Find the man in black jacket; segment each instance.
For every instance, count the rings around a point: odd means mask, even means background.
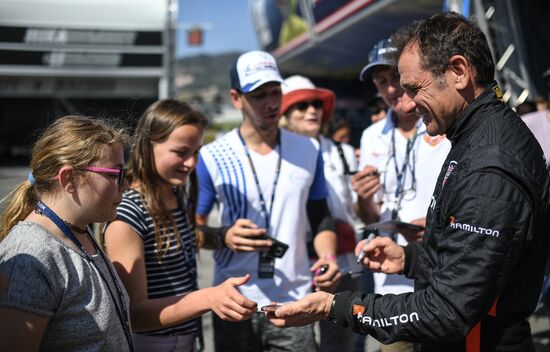
[[[493,81],[494,66],[486,39],[478,27],[455,13],[441,13],[402,29],[393,36],[392,41],[397,48],[398,66],[408,108],[421,115],[430,135],[445,134],[452,143],[452,148],[441,170],[427,215],[427,226],[422,243],[411,243],[404,249],[387,238],[376,238],[368,243],[359,243],[355,253],[363,251],[368,254],[362,263],[371,270],[392,273],[402,272],[415,279],[415,293],[379,296],[369,294],[344,292],[336,296],[326,293],[314,293],[299,301],[283,306],[269,316],[272,322],[280,326],[304,325],[326,317],[338,324],[372,336],[385,344],[400,340],[416,342],[418,350],[454,352],[479,351],[534,351],[527,317],[533,312],[540,292],[549,245],[550,217],[548,206],[548,192],[549,178],[540,146],[520,118],[502,101],[499,86]]]

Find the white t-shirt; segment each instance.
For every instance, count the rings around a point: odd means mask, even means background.
[[[417,134],[408,156],[408,161],[405,166],[406,155],[408,140],[395,128],[391,118],[392,114],[390,109],[387,118],[372,125],[364,131],[361,140],[361,153],[360,168],[370,165],[377,167],[380,173],[381,189],[375,196],[375,201],[382,201],[380,221],[391,220],[393,210],[398,207],[399,199],[396,195],[398,170],[403,174],[401,183],[403,192],[398,211],[398,219],[407,222],[420,218],[425,217],[427,212],[439,173],[452,144],[443,136],[432,137],[427,134],[425,126],[419,118],[417,125]],[[401,275],[387,275],[375,272],[375,292],[380,294],[409,292],[413,291],[413,281],[408,279]],[[397,242],[402,245],[406,245],[407,241],[398,233]],[[393,151],[395,145],[395,154]]]
[[[278,147],[265,156],[249,150],[265,202],[267,210],[272,209],[268,234],[290,246],[282,259],[275,259],[275,273],[272,279],[258,278],[258,252],[238,253],[225,249],[216,251],[214,257],[216,264],[214,284],[218,284],[231,277],[242,276],[247,273],[251,274],[251,280],[239,288],[243,295],[261,305],[269,304],[273,301],[284,302],[300,299],[310,292],[311,276],[307,252],[306,239],[309,223],[306,211],[307,200],[323,199],[327,197],[323,168],[317,141],[280,129],[282,161],[273,206],[271,204],[275,172],[279,156]],[[262,228],[266,228],[266,218],[262,216],[259,195],[253,173],[243,145],[235,129],[220,139],[207,145],[201,149],[199,163],[197,167],[200,188],[197,214],[207,215],[216,201],[220,206],[220,221],[223,226],[231,226],[238,218],[247,218]]]
[[[522,119],[534,135],[537,140],[541,146],[546,160],[546,165],[550,165],[550,110],[544,110],[526,114],[522,116]]]

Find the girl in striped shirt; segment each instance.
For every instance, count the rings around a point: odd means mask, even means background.
[[[228,279],[219,286],[199,290],[197,286],[196,263],[195,257],[197,245],[203,242],[202,232],[198,236],[193,222],[197,189],[194,172],[207,118],[186,104],[175,100],[161,100],[151,105],[139,120],[135,134],[135,142],[129,158],[129,175],[130,189],[124,193],[122,202],[117,209],[117,219],[108,225],[105,232],[105,242],[108,255],[114,263],[130,297],[130,311],[135,351],[196,351],[196,341],[200,334],[200,316],[211,310],[224,320],[237,321],[248,319],[256,310],[256,303],[247,299],[239,293],[236,287],[248,281],[249,276]]]

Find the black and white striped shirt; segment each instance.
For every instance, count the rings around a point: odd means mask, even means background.
[[[117,219],[129,224],[144,241],[144,254],[147,282],[148,299],[152,299],[170,296],[180,296],[197,289],[196,270],[196,245],[193,226],[189,224],[185,209],[172,209],[172,215],[181,237],[183,248],[178,244],[177,237],[171,233],[168,251],[162,257],[157,249],[155,237],[155,230],[153,220],[148,210],[144,207],[140,193],[133,189],[130,189],[124,193],[122,202],[117,209]],[[180,335],[196,332],[199,319],[195,319],[169,328],[145,332],[144,335]],[[173,227],[169,224],[168,229]]]

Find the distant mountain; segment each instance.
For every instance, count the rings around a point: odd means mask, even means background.
[[[176,61],[176,77],[175,81],[176,89],[176,96],[180,99],[190,104],[195,108],[204,113],[217,128],[228,129],[240,121],[240,115],[232,106],[228,94],[230,87],[229,71],[231,66],[241,53],[239,51],[215,55],[206,55],[206,54],[182,58]]]
[[[181,94],[185,96],[210,95],[217,91],[225,100],[230,86],[229,81],[229,71],[231,66],[241,53],[237,52],[232,52],[215,55],[199,55],[190,57],[180,58],[176,63],[176,85]],[[203,96],[204,100],[209,100],[207,96]]]

